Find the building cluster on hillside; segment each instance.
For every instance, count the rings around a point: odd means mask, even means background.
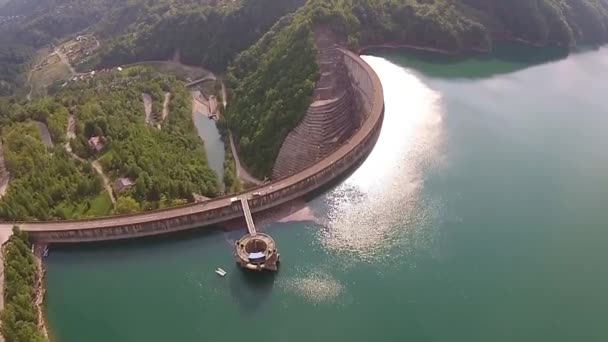
[[[15,15],[11,16],[0,16],[0,26],[14,22],[21,19],[25,18],[25,16]]]
[[[72,41],[65,44],[60,48],[61,52],[65,54],[69,61],[72,63],[76,62],[86,57],[91,55],[95,50],[99,48],[99,44],[96,38],[92,35],[82,35],[77,37]]]
[[[92,78],[96,75],[105,74],[105,73],[109,73],[115,70],[120,71],[124,70],[120,67],[117,68],[108,68],[99,70],[95,70],[90,72],[81,74],[77,76],[72,77],[69,81],[81,81],[86,80]]]

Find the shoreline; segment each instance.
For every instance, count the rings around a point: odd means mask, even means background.
[[[487,54],[493,52],[493,46],[488,49],[476,48],[467,48],[460,50],[450,50],[420,45],[395,43],[382,43],[380,44],[375,44],[363,45],[355,51],[360,55],[361,55],[370,50],[377,49],[401,49],[414,51],[429,52],[447,56],[465,56],[471,53],[476,53]],[[564,49],[570,53],[577,46],[568,47],[557,44],[544,43],[535,42],[520,38],[496,37],[491,40],[492,43],[517,43],[540,49],[549,48],[553,48]]]
[[[402,49],[415,51],[428,52],[449,56],[458,56],[468,52],[477,53],[490,53],[492,49],[471,48],[460,50],[450,50],[439,48],[411,44],[389,43],[385,43],[383,44],[375,44],[365,45],[359,48],[356,52],[357,54],[362,55],[366,52],[370,50],[377,49]]]
[[[356,54],[362,55],[366,52],[370,50],[377,49],[409,49],[414,51],[418,51],[431,52],[440,54],[445,55],[457,55],[459,52],[443,49],[410,44],[388,43],[382,44],[375,44],[365,45],[356,50]]]
[[[46,278],[46,270],[44,266],[43,257],[42,255],[44,250],[47,246],[46,244],[34,244],[34,254],[36,262],[37,268],[36,284],[35,295],[35,304],[37,312],[38,320],[38,328],[49,341],[48,325],[46,318],[46,313],[44,307],[44,301],[46,293],[46,288],[45,284]]]

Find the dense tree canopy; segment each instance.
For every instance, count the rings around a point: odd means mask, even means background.
[[[608,0],[329,0],[321,2],[313,0],[167,0],[8,0],[6,6],[0,8],[0,97],[10,94],[23,85],[25,78],[22,74],[33,49],[52,43],[85,30],[95,33],[102,40],[102,50],[79,67],[83,69],[112,66],[146,60],[169,59],[178,51],[185,63],[203,65],[215,71],[224,70],[235,55],[255,43],[278,19],[302,6],[332,13],[335,26],[349,31],[350,46],[385,43],[416,44],[451,50],[476,49],[489,49],[493,39],[522,39],[535,43],[571,46],[577,43],[600,43],[608,40]],[[18,17],[3,24],[2,15]]]
[[[273,25],[276,20],[304,4],[305,0],[258,0],[254,1],[242,1],[240,5],[224,6],[164,6],[160,12],[146,19],[147,25],[130,26],[128,30],[111,41],[100,57],[101,65],[116,65],[145,60],[159,60],[170,59],[177,51],[184,63],[202,65],[213,70],[223,70],[235,54],[250,46]]]
[[[6,342],[43,342],[48,341],[38,327],[38,315],[35,303],[37,276],[37,265],[28,240],[27,234],[15,227],[11,236],[3,249],[4,275],[4,309],[0,315],[1,326],[0,330]]]
[[[77,218],[108,214],[95,208],[103,192],[101,180],[89,163],[97,158],[111,182],[121,178],[128,178],[135,184],[121,193],[115,211],[121,213],[152,209],[182,204],[194,200],[194,193],[213,198],[219,191],[217,177],[207,164],[203,143],[197,134],[192,119],[192,96],[183,84],[174,78],[145,68],[138,67],[121,71],[105,72],[87,79],[71,82],[52,97],[44,98],[26,104],[13,101],[0,101],[0,126],[6,166],[12,177],[7,195],[0,200],[0,218],[10,220],[45,220]],[[64,150],[69,115],[75,118],[75,138],[70,141],[71,148],[84,162],[79,160]],[[142,93],[150,94],[152,99],[153,121],[147,124]],[[47,124],[54,147],[44,146],[40,131],[40,124]],[[91,137],[101,137],[105,146],[101,151],[94,151],[88,143]],[[165,94],[169,94],[168,116],[163,120],[162,112]]]
[[[27,67],[27,64],[33,53],[33,49],[28,46],[20,44],[4,44],[0,43],[0,97],[11,95],[15,92],[17,88],[24,85],[24,73]]]
[[[212,67],[224,68],[234,54],[252,44],[282,15],[302,4],[305,0],[264,0],[258,1],[212,0],[55,0],[9,0],[7,4],[0,8],[0,97],[13,94],[18,87],[22,87],[26,78],[23,74],[35,49],[52,44],[56,44],[69,37],[87,30],[94,33],[102,39],[101,56],[94,56],[78,67],[82,69],[96,68],[145,60],[169,59],[176,50],[180,50],[185,61],[192,64],[207,64]],[[9,15],[12,19],[4,21]]]
[[[43,143],[38,126],[30,121],[13,125],[3,129],[2,136],[5,160],[7,168],[11,173],[11,182],[7,195],[0,200],[0,218],[7,220],[44,220],[77,218],[84,215],[88,209],[86,204],[101,192],[101,182],[89,165],[73,160],[59,145],[49,151]]]
[[[234,94],[226,115],[229,128],[235,133],[240,156],[255,175],[262,178],[269,174],[282,142],[290,131],[301,119],[311,101],[318,68],[311,24],[304,13],[298,13],[286,27],[284,22],[280,22],[257,44],[240,55],[230,71],[231,84],[235,86]]]
[[[89,147],[88,140],[95,136],[102,136],[107,142],[100,161],[104,169],[113,179],[128,177],[137,183],[129,192],[145,209],[157,207],[160,199],[192,201],[194,193],[210,197],[216,196],[219,191],[216,175],[207,165],[203,144],[196,132],[192,119],[192,98],[187,89],[173,77],[138,67],[119,72],[110,72],[96,76],[88,81],[69,85],[56,96],[59,102],[70,105],[76,118],[76,139],[71,142],[74,152],[85,158],[99,158]],[[153,100],[153,113],[162,112],[165,92],[170,93],[169,114],[164,122],[155,121],[154,125],[146,124],[142,93],[149,93]]]

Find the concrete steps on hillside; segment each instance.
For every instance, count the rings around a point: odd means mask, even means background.
[[[288,136],[282,146],[273,171],[273,179],[281,178],[302,170],[317,161],[323,158],[342,144],[354,131],[357,126],[352,117],[354,109],[353,102],[353,91],[348,87],[342,87],[341,94],[329,99],[315,101],[308,109],[302,121]],[[336,92],[336,88],[332,88],[332,94]]]
[[[330,154],[346,141],[355,131],[359,125],[358,103],[349,73],[345,63],[344,54],[339,48],[337,43],[342,41],[329,30],[319,29],[315,34],[315,44],[317,48],[317,57],[319,68],[319,78],[316,83],[313,95],[313,102],[307,110],[301,122],[288,134],[281,147],[273,169],[272,178],[276,180],[298,172]]]

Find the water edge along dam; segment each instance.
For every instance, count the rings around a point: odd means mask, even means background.
[[[378,77],[368,64],[357,55],[344,49],[335,47],[343,57],[343,63],[348,73],[354,95],[358,100],[362,121],[353,134],[322,159],[315,160],[303,169],[268,183],[261,185],[238,194],[221,197],[198,203],[172,208],[128,215],[91,219],[67,221],[33,222],[0,222],[0,230],[9,231],[15,225],[28,232],[35,243],[73,243],[117,240],[157,235],[221,223],[245,217],[241,201],[234,201],[234,197],[247,198],[251,213],[258,213],[303,196],[328,184],[361,162],[372,150],[381,130],[384,113],[384,103],[382,86]],[[336,53],[331,53],[333,59]]]

